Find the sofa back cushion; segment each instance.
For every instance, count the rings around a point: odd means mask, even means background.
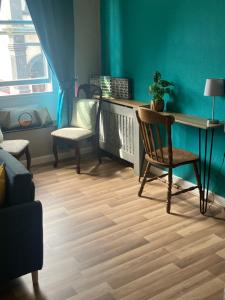
[[[4,163],[5,167],[6,175],[6,195],[5,202],[6,206],[8,206],[22,203],[29,202],[34,200],[34,185],[32,181],[32,176],[30,172],[25,168],[21,162],[20,162],[10,154],[4,150],[0,150],[0,163]]]

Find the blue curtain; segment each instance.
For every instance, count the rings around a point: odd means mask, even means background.
[[[71,119],[72,109],[72,102],[74,95],[74,86],[75,82],[74,69],[74,23],[73,0],[26,0],[33,22],[49,64],[51,68],[58,80],[60,88],[58,100],[57,119],[58,127],[64,127],[69,125]]]

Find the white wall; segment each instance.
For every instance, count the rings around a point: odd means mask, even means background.
[[[95,73],[100,73],[101,69],[101,55],[100,48],[101,50],[100,31],[100,0],[74,0],[75,26],[75,65],[76,73],[78,76],[78,80],[79,84],[88,82],[89,75]]]

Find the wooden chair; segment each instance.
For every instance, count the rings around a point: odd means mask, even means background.
[[[74,148],[76,157],[77,169],[77,173],[80,174],[80,143],[85,140],[91,139],[96,149],[99,162],[101,163],[101,158],[99,144],[99,124],[100,110],[102,95],[102,91],[100,87],[90,84],[84,84],[79,86],[78,91],[78,99],[75,99],[73,107],[73,114],[71,123],[71,127],[63,128],[53,131],[51,134],[53,138],[53,153],[55,158],[54,167],[57,167],[58,163],[58,152],[57,148],[59,143],[63,143],[68,144]]]
[[[146,182],[152,181],[160,177],[168,176],[167,208],[167,213],[170,213],[171,205],[171,197],[198,188],[200,195],[200,199],[202,196],[202,191],[201,182],[198,170],[197,162],[199,158],[192,153],[181,149],[176,149],[172,147],[171,130],[172,125],[176,119],[171,115],[164,115],[157,112],[153,111],[148,108],[144,107],[140,107],[136,113],[138,121],[140,126],[140,130],[142,137],[144,145],[145,153],[145,159],[147,163],[140,189],[138,195],[141,197],[144,187]],[[197,185],[183,190],[178,191],[174,193],[171,192],[172,186],[172,173],[173,169],[179,166],[192,163],[197,182]],[[157,177],[149,178],[150,172],[150,167],[153,166],[167,168],[169,173]],[[165,143],[164,141],[165,146],[163,148],[162,129],[166,134]]]

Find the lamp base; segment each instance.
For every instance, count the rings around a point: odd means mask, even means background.
[[[209,126],[215,124],[219,124],[219,120],[212,119],[208,119],[207,122],[207,126]]]

